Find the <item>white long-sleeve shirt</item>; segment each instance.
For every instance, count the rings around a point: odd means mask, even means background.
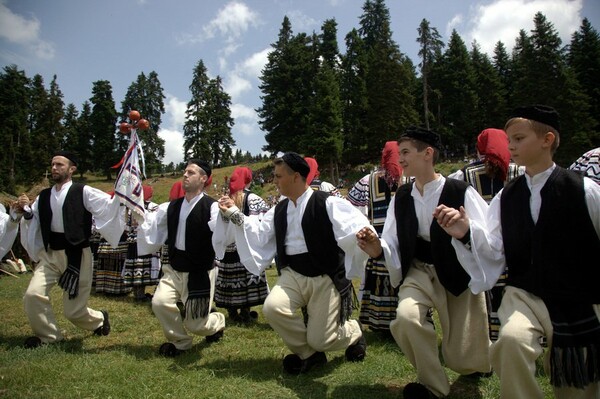
[[[125,228],[125,209],[120,206],[120,201],[116,196],[112,198],[106,193],[90,186],[85,185],[83,191],[83,207],[92,214],[95,222],[95,228],[107,241],[111,246],[116,247]],[[39,261],[39,252],[44,250],[39,217],[39,195],[31,207],[33,218],[27,221],[24,217],[21,221],[21,243],[33,261]],[[63,218],[63,205],[68,191],[72,184],[72,180],[62,185],[60,192],[55,185],[51,188],[50,205],[52,210],[51,231],[58,233],[64,233]]]
[[[414,183],[411,192],[418,221],[418,236],[426,241],[430,241],[430,230],[433,219],[433,213],[438,204],[446,179],[439,174],[438,178],[424,185],[422,196]],[[397,233],[397,221],[395,216],[394,197],[388,209],[381,242],[385,258],[384,262],[390,275],[390,282],[396,288],[403,279],[402,267],[399,255],[399,243]],[[469,186],[465,192],[464,207],[469,216],[471,225],[478,224],[485,226],[485,217],[488,205],[473,187]],[[459,240],[452,238],[452,244],[456,251],[458,260],[462,264],[468,256],[473,256]],[[467,251],[460,257],[457,248]]]
[[[271,209],[260,218],[254,216],[244,217],[244,224],[238,227],[233,223],[226,223],[221,217],[217,222],[215,233],[221,240],[223,244],[227,244],[227,237],[234,237],[241,263],[253,274],[260,275],[272,262],[276,254],[276,242],[274,220],[275,207]],[[332,224],[334,236],[338,245],[345,253],[346,278],[362,278],[364,265],[368,258],[367,254],[358,247],[356,233],[362,228],[366,226],[372,229],[367,218],[363,215],[346,200],[330,195],[326,200],[326,211]],[[285,240],[286,254],[293,255],[308,252],[301,223],[308,201],[313,194],[313,190],[309,187],[297,200],[295,205],[290,199],[287,206],[287,228]],[[217,249],[217,258],[224,253],[224,245]]]
[[[170,202],[160,204],[156,212],[146,212],[144,222],[139,226],[137,240],[138,255],[144,255],[151,254],[159,251],[166,240],[168,236],[168,226],[167,213]],[[186,221],[189,214],[199,201],[206,194],[202,192],[189,201],[184,196],[179,215],[179,221],[175,241],[175,246],[178,250],[185,251],[186,247],[185,236],[186,238]],[[215,224],[218,217],[219,210],[218,203],[214,202],[211,206],[210,211],[211,215],[208,226],[211,231],[214,231]],[[213,247],[215,238],[213,233]],[[202,243],[197,244],[202,246]]]
[[[478,293],[490,289],[496,282],[506,267],[502,234],[501,219],[501,203],[502,189],[492,201],[488,210],[485,225],[471,224],[471,234],[472,256],[469,261],[461,262],[466,271],[471,277],[470,287],[473,293]],[[541,191],[555,168],[555,164],[545,171],[532,177],[525,174],[526,182],[531,193],[530,200],[530,210],[533,221],[537,223],[542,202]],[[600,238],[600,186],[596,184],[590,179],[585,177],[584,184],[585,199],[590,217],[599,238]],[[465,253],[463,249],[456,252]]]
[[[10,250],[16,237],[18,232],[18,228],[19,224],[11,220],[10,216],[6,213],[0,211],[0,259],[4,257]]]

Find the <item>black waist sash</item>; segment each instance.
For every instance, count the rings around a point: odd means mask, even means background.
[[[70,299],[77,297],[79,288],[79,280],[82,255],[82,249],[89,247],[89,240],[85,240],[81,243],[77,245],[73,245],[68,242],[64,233],[60,233],[50,232],[49,245],[52,250],[64,250],[67,258],[67,267],[61,276],[58,283],[60,287],[64,289],[68,294]]]

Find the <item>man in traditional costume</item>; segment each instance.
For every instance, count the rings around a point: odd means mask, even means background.
[[[516,108],[505,126],[513,161],[526,168],[525,174],[510,182],[492,201],[484,225],[473,220],[470,211],[451,206],[440,208],[436,216],[446,231],[453,236],[459,256],[468,260],[462,263],[470,277],[469,287],[473,293],[483,292],[493,286],[507,266],[508,277],[498,314],[501,324],[498,340],[491,347],[491,362],[500,379],[500,395],[502,399],[522,398],[543,399],[544,394],[536,378],[536,361],[544,352],[539,338],[546,335],[549,349],[544,358],[544,365],[557,398],[591,399],[600,397],[600,301],[598,257],[600,253],[600,186],[578,173],[561,168],[554,163],[553,156],[559,144],[559,115],[554,108],[542,104]],[[470,237],[470,246],[461,248],[456,237]]]
[[[193,339],[187,332],[206,337],[206,341],[210,343],[219,341],[222,337],[225,326],[225,316],[218,312],[211,312],[217,269],[215,265],[215,252],[213,248],[213,231],[219,211],[218,203],[204,192],[204,188],[210,184],[212,169],[207,162],[197,159],[190,159],[183,175],[182,187],[185,192],[185,196],[170,202],[161,204],[156,212],[145,212],[145,222],[139,226],[137,239],[138,245],[138,255],[147,255],[159,251],[165,241],[168,245],[170,264],[162,266],[163,274],[152,299],[152,308],[160,323],[167,340],[158,350],[162,356],[173,357],[192,347]],[[184,303],[183,315],[177,305],[178,300]]]
[[[25,212],[21,224],[21,242],[32,260],[39,262],[24,296],[25,311],[35,335],[26,339],[25,347],[32,348],[62,340],[63,336],[54,316],[49,295],[51,288],[57,284],[64,289],[63,298],[64,316],[75,325],[86,330],[93,331],[95,335],[105,336],[109,334],[111,329],[107,310],[98,311],[87,307],[92,281],[92,268],[93,262],[89,242],[92,231],[92,217],[95,219],[95,227],[113,247],[117,245],[125,225],[124,217],[118,198],[111,198],[108,194],[89,186],[72,182],[72,176],[77,168],[77,160],[73,153],[59,150],[52,159],[51,170],[54,186],[42,191],[32,205],[26,195],[19,196],[19,208]]]
[[[357,247],[356,232],[366,226],[372,229],[366,217],[346,201],[324,192],[311,190],[307,181],[310,168],[306,160],[296,153],[289,152],[274,161],[274,182],[285,199],[264,215],[262,219],[247,217],[237,208],[229,197],[222,197],[219,202],[224,217],[216,223],[219,234],[226,234],[232,229],[241,262],[254,274],[259,275],[265,268],[270,266],[276,254],[281,275],[264,303],[263,314],[291,351],[283,360],[284,371],[291,374],[300,374],[328,362],[324,352],[343,350],[348,361],[362,361],[366,354],[366,344],[359,322],[351,319],[353,290],[351,277],[360,277],[368,255]],[[305,306],[308,318],[304,318],[300,311]]]
[[[404,399],[430,399],[447,396],[450,391],[450,385],[443,365],[462,375],[476,377],[491,372],[487,315],[484,293],[475,295],[468,290],[469,277],[461,265],[462,259],[458,257],[452,242],[452,237],[443,230],[432,215],[440,203],[451,203],[469,210],[475,219],[484,223],[487,204],[472,187],[465,182],[453,179],[447,179],[434,171],[441,146],[440,135],[426,129],[411,126],[399,140],[400,163],[405,175],[415,177],[414,183],[402,185],[397,191],[392,205],[388,209],[381,241],[368,230],[359,232],[359,245],[373,257],[384,262],[390,274],[392,285],[399,286],[399,299],[396,318],[389,327],[394,338],[402,351],[416,369],[418,382],[411,382],[403,388]],[[430,308],[436,308],[441,327],[443,366],[440,359],[437,334],[428,317]]]

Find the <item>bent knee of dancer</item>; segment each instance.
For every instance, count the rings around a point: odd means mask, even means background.
[[[289,310],[287,310],[283,307],[281,305],[278,301],[270,300],[268,296],[264,303],[262,308],[262,312],[264,316],[268,321],[280,318],[285,315],[289,317]]]

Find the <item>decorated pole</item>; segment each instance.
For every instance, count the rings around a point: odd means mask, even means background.
[[[115,183],[115,193],[123,204],[133,211],[133,213],[143,217],[144,213],[144,202],[142,182],[142,173],[140,169],[140,154],[143,162],[143,154],[137,134],[137,129],[146,130],[149,126],[149,122],[145,119],[141,119],[140,113],[134,109],[129,112],[129,122],[120,122],[119,129],[121,133],[130,135],[130,140],[128,148],[125,154],[121,160],[114,168],[121,166],[120,170]]]

